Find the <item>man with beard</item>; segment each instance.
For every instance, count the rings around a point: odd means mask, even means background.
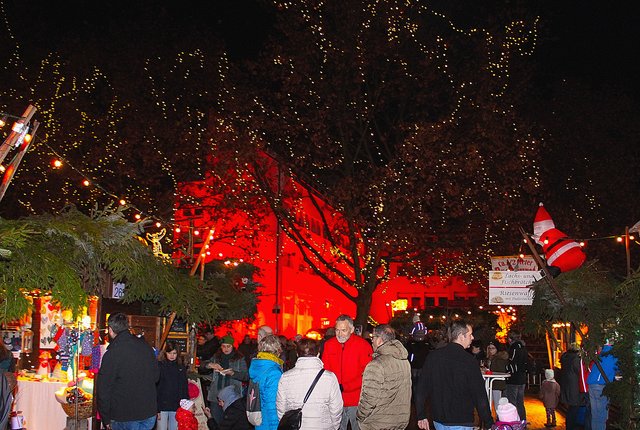
[[[322,358],[325,368],[336,374],[342,394],[344,406],[340,430],[346,430],[349,423],[351,423],[351,430],[359,430],[356,416],[357,408],[360,397],[362,384],[362,376],[365,368],[371,360],[372,348],[370,344],[359,336],[354,335],[354,321],[349,315],[342,315],[337,318],[335,326],[336,336],[325,342]]]

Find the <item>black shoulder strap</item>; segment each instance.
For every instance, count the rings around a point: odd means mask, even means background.
[[[313,390],[318,381],[323,373],[324,373],[325,369],[321,369],[315,378],[311,386],[306,394],[304,399],[303,401],[303,405],[305,404]]]

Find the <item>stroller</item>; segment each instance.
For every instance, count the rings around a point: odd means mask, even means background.
[[[496,421],[494,425],[491,428],[491,430],[527,430],[527,423],[525,419],[521,421],[512,421],[508,422],[504,421]]]

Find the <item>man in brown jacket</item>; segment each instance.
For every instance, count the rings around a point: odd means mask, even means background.
[[[397,429],[402,430],[406,428],[410,418],[411,396],[411,369],[406,348],[395,338],[394,329],[387,325],[381,325],[374,329],[372,342],[374,351],[372,360],[364,370],[361,394],[357,410],[357,420],[361,430]]]

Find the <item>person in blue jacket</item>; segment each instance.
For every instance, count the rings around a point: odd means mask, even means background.
[[[591,412],[591,430],[605,430],[608,417],[608,406],[609,400],[607,396],[603,395],[603,390],[606,384],[614,381],[617,370],[617,358],[611,352],[612,346],[608,344],[602,347],[599,352],[599,359],[604,375],[603,375],[598,366],[594,363],[587,379]]]
[[[250,379],[259,384],[262,418],[262,424],[255,427],[258,430],[277,430],[279,422],[276,407],[276,401],[278,385],[283,372],[282,369],[283,362],[279,357],[282,351],[281,344],[277,336],[271,335],[267,335],[259,341],[257,356],[251,362],[249,369],[249,375]]]

